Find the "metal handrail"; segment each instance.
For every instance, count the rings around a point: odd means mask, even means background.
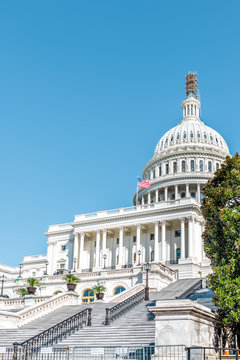
[[[145,289],[140,290],[140,291],[119,303],[111,308],[106,308],[105,324],[103,325],[108,325],[114,320],[120,316],[124,313],[128,311],[132,308],[139,303],[144,300],[145,296]]]
[[[56,344],[64,338],[65,338],[69,335],[74,333],[85,325],[86,326],[91,326],[91,318],[92,308],[88,308],[76,314],[45,330],[39,334],[23,342],[18,344],[18,345],[26,347],[43,346],[47,346],[51,345]]]

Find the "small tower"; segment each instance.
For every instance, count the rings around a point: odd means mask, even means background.
[[[198,83],[197,74],[195,73],[190,73],[185,77],[186,91],[185,89],[187,98],[188,97],[193,96],[196,98],[198,98]]]
[[[195,73],[189,73],[185,78],[185,82],[186,88],[185,86],[186,99],[182,102],[181,106],[183,111],[183,120],[186,120],[195,118],[196,120],[200,120],[199,117],[200,102],[198,98],[198,81],[197,74]]]

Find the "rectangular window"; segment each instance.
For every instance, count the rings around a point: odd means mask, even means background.
[[[181,235],[181,231],[180,230],[176,230],[175,233],[175,237],[180,237]]]
[[[36,272],[32,272],[32,275],[33,277],[36,276]]]
[[[61,263],[60,266],[61,269],[64,269],[65,268],[65,264],[63,263]]]
[[[167,162],[166,167],[166,174],[169,174],[169,164]]]
[[[133,236],[133,243],[136,243],[136,236]]]
[[[160,165],[159,168],[159,176],[162,176],[162,169]]]
[[[150,234],[150,240],[154,240],[154,234]]]
[[[177,171],[177,162],[174,162],[173,165],[173,172],[176,173]]]
[[[61,247],[61,251],[66,251],[66,245],[62,245]]]
[[[119,238],[116,239],[116,244],[119,245]]]
[[[150,257],[150,261],[154,261],[154,251],[151,251]]]

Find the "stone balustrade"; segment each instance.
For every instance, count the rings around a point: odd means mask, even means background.
[[[20,311],[16,313],[7,311],[0,311],[0,328],[17,328],[48,313],[57,309],[65,305],[76,305],[78,302],[78,297],[79,297],[76,293],[70,292],[65,292],[67,293],[62,293],[42,301],[43,302],[35,303],[34,297],[28,297],[30,307],[26,309]]]

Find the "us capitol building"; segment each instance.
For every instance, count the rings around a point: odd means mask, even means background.
[[[47,234],[47,255],[25,256],[20,266],[16,268],[0,264],[0,274],[5,275],[4,294],[11,298],[16,296],[16,289],[23,286],[26,278],[30,276],[38,277],[42,283],[37,295],[53,295],[67,290],[62,275],[73,271],[80,279],[77,290],[83,302],[89,302],[93,300],[89,289],[98,282],[102,283],[107,287],[106,300],[125,290],[145,282],[146,271],[143,266],[145,262],[150,262],[149,283],[151,291],[157,291],[176,279],[204,277],[211,271],[209,261],[204,254],[202,235],[204,228],[204,221],[201,211],[202,190],[205,184],[219,168],[229,152],[228,146],[220,134],[206,125],[199,117],[200,103],[197,93],[197,74],[189,74],[186,78],[186,99],[181,103],[182,117],[180,123],[163,135],[156,146],[153,156],[143,169],[142,177],[150,182],[150,188],[141,188],[133,198],[133,206],[85,214],[75,215],[73,221],[64,224],[50,225]]]

